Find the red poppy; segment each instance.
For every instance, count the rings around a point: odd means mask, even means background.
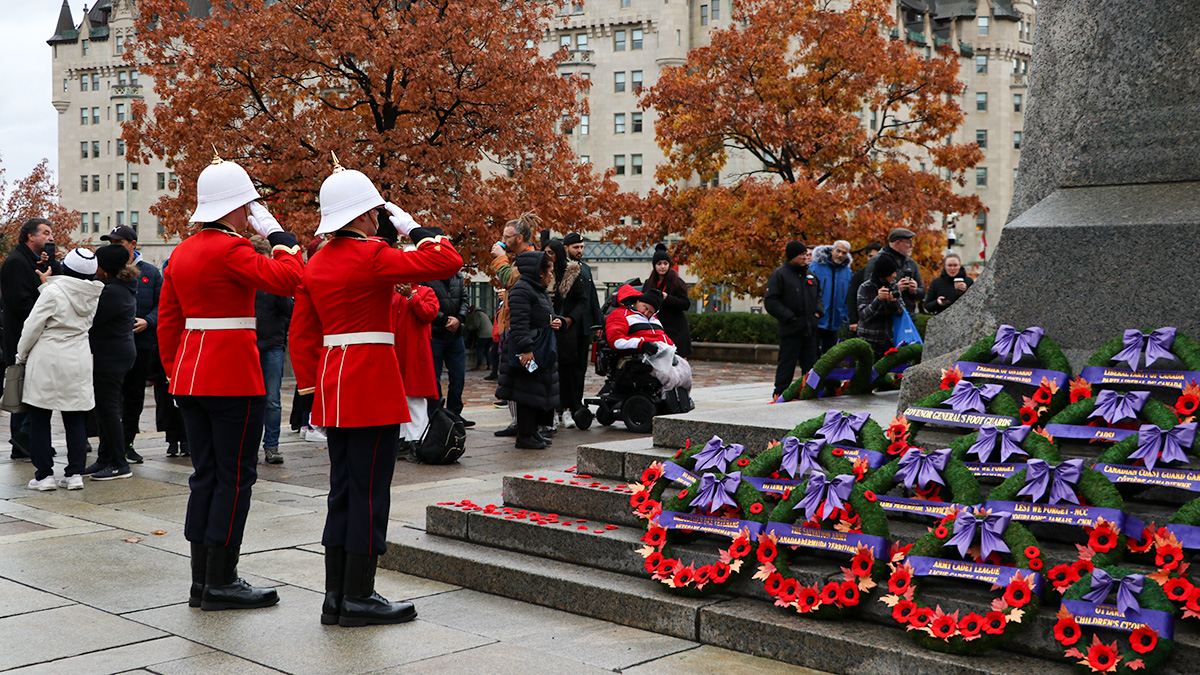
[[[1113,647],[1100,642],[1095,642],[1089,647],[1087,655],[1088,666],[1097,672],[1105,672],[1111,669],[1114,669],[1117,664],[1118,659],[1116,651]]]
[[[751,545],[747,537],[740,537],[733,542],[734,543],[730,546],[729,553],[732,558],[742,558],[749,554],[751,550]]]
[[[661,562],[658,569],[658,573],[667,577],[674,576],[682,566],[681,561],[674,559],[666,559]]]
[[[749,463],[749,459],[745,458],[741,458],[737,460],[736,464],[740,467],[744,467],[748,465]]]
[[[1158,635],[1156,631],[1148,626],[1144,625],[1134,630],[1130,638],[1130,644],[1135,651],[1141,654],[1145,654],[1153,650],[1157,646]]]
[[[897,455],[901,454],[908,449],[908,445],[906,441],[902,439],[894,442],[889,445],[886,450],[887,454],[892,455]]]
[[[678,499],[682,500],[686,499],[689,495],[689,491],[686,489],[680,491],[678,495]]]
[[[723,583],[728,580],[732,570],[728,565],[720,562],[717,562],[712,565],[712,571],[710,574],[711,581],[718,584]]]
[[[833,605],[837,603],[839,598],[839,583],[835,581],[831,581],[824,586],[820,593],[820,597],[822,604]]]
[[[889,439],[896,440],[900,440],[907,436],[910,427],[903,421],[895,421],[891,423],[886,431],[886,435]]]
[[[877,495],[872,491],[864,491],[864,498],[871,502],[875,502],[877,499]]]
[[[634,493],[630,500],[630,505],[636,508],[641,508],[650,497],[650,492],[642,490]]]
[[[990,634],[1002,634],[1006,628],[1007,620],[1004,614],[998,611],[988,611],[984,618],[983,632]]]
[[[1037,391],[1033,394],[1032,400],[1040,405],[1048,405],[1051,400],[1051,393],[1049,389],[1045,387],[1039,387]]]
[[[1185,602],[1194,587],[1192,583],[1186,578],[1171,578],[1163,587],[1164,591],[1170,600],[1178,602]]]
[[[1178,398],[1174,408],[1179,415],[1188,416],[1195,414],[1200,407],[1200,397],[1193,393],[1185,393]]]
[[[1020,407],[1019,414],[1021,425],[1031,426],[1037,421],[1038,415],[1037,411],[1033,408],[1028,406]]]
[[[1150,527],[1145,527],[1140,538],[1141,543],[1135,542],[1132,537],[1127,538],[1127,547],[1132,552],[1138,553],[1147,551],[1153,545],[1154,539],[1154,530]]]
[[[905,624],[909,622],[917,609],[915,602],[908,600],[901,600],[894,605],[892,615],[895,620],[901,624]]]
[[[773,597],[778,597],[784,585],[784,580],[781,574],[776,572],[769,575],[765,582],[765,590]]]
[[[763,508],[762,504],[757,502],[750,505],[749,511],[754,514],[758,514],[762,512]]]
[[[647,468],[642,474],[641,481],[644,485],[648,485],[652,484],[658,480],[663,476],[663,468],[659,465],[655,464]]]
[[[805,587],[799,587],[796,600],[798,610],[803,613],[807,613],[813,610],[818,605],[818,594],[815,588]]]
[[[1107,527],[1093,529],[1089,536],[1089,546],[1098,552],[1103,553],[1110,551],[1116,546],[1118,539],[1117,533]]]
[[[1077,622],[1073,616],[1068,616],[1059,620],[1054,627],[1054,635],[1056,640],[1060,642],[1063,646],[1069,646],[1075,644],[1082,636],[1081,630]]]
[[[659,527],[652,527],[642,536],[641,540],[651,546],[658,547],[662,546],[665,542],[666,534],[665,528]]]
[[[694,570],[686,568],[682,568],[676,573],[673,580],[676,587],[684,587],[690,584],[693,580]]]
[[[943,615],[935,618],[931,624],[930,629],[935,637],[947,640],[957,631],[957,623],[952,615]]]
[[[1025,549],[1025,553],[1026,557],[1031,558],[1038,558],[1041,556],[1041,552],[1039,548],[1035,545],[1031,545]]]
[[[1039,571],[1044,567],[1043,561],[1039,558],[1032,558],[1028,560],[1029,569],[1035,571]]]
[[[889,591],[897,595],[902,595],[906,594],[911,586],[912,572],[906,567],[900,567],[894,571],[889,579]]]
[[[647,557],[645,561],[645,567],[648,573],[654,574],[665,557],[660,552],[654,552]]]
[[[912,614],[909,620],[909,624],[917,628],[925,628],[933,620],[934,612],[931,608],[925,607],[918,607]]]
[[[693,577],[695,583],[699,586],[705,584],[711,580],[712,567],[709,565],[705,565],[695,570]]]
[[[1081,578],[1086,574],[1090,574],[1094,569],[1094,564],[1089,560],[1076,560],[1071,566],[1077,578]]]
[[[795,578],[784,580],[779,592],[779,598],[788,603],[795,602],[798,598],[800,584]]]
[[[939,525],[934,531],[935,537],[939,539],[943,539],[949,536],[949,532],[947,528],[943,525]]]
[[[1200,586],[1193,588],[1189,594],[1186,603],[1186,608],[1194,612],[1200,612]]]
[[[856,606],[859,602],[859,590],[855,582],[850,580],[846,580],[841,583],[838,588],[838,604],[845,606]]]
[[[839,447],[835,447],[831,451],[833,455],[841,457],[845,455],[845,450]]]
[[[983,623],[983,617],[975,613],[968,613],[958,622],[958,631],[964,637],[972,637],[979,634],[982,629]]]
[[[854,556],[851,562],[851,570],[855,576],[863,577],[868,576],[871,572],[874,560],[873,555],[868,551],[861,551]]]
[[[1168,570],[1175,569],[1183,560],[1183,551],[1181,547],[1177,545],[1166,545],[1158,548],[1156,554],[1156,564],[1162,569]]]
[[[149,283],[149,279],[147,276],[143,276],[141,280],[143,284],[144,283]]]
[[[1012,607],[1019,608],[1028,604],[1031,599],[1031,590],[1027,582],[1022,578],[1014,578],[1008,585],[1003,596],[1006,603]]]
[[[767,563],[775,559],[777,552],[776,543],[769,539],[764,539],[759,545],[757,552],[757,557],[760,562]]]

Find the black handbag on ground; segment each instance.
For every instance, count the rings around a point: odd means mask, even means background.
[[[465,453],[466,432],[462,417],[440,406],[430,416],[429,423],[422,438],[416,445],[413,452],[419,462],[427,464],[450,464],[455,462]]]

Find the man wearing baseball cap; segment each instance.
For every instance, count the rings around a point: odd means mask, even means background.
[[[137,269],[136,288],[136,308],[133,332],[137,356],[133,366],[125,376],[121,390],[122,407],[121,412],[124,451],[130,462],[141,464],[144,460],[134,449],[133,445],[138,431],[138,422],[144,408],[145,386],[151,370],[161,367],[159,359],[157,336],[158,306],[162,285],[162,275],[157,267],[145,260],[137,249],[137,232],[131,227],[122,224],[100,239],[123,246],[131,255],[131,264]],[[172,457],[177,451],[177,445],[169,444],[167,455]]]
[[[254,588],[237,576],[237,564],[249,507],[251,489],[256,480],[257,451],[263,429],[265,390],[256,340],[254,304],[256,288],[283,296],[293,295],[304,268],[295,236],[284,231],[274,217],[258,202],[259,194],[243,167],[215,158],[196,180],[197,206],[189,221],[201,227],[177,246],[165,273],[158,313],[158,339],[171,393],[183,417],[193,465],[184,534],[191,546],[193,580],[189,604],[207,610],[262,608],[279,602],[275,589]],[[242,232],[252,228],[272,243],[272,259],[259,255]]]
[[[901,292],[901,299],[909,313],[915,313],[917,301],[923,298],[925,293],[925,286],[921,276],[919,266],[911,257],[915,233],[905,228],[897,227],[890,231],[888,237],[888,245],[881,250],[880,254],[870,259],[865,268],[864,279],[871,279],[875,265],[882,256],[888,256],[895,262],[898,270],[896,283]]]

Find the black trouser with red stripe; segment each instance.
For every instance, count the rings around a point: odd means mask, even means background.
[[[326,427],[330,460],[330,490],[328,498],[328,513],[322,540],[324,547],[344,548],[347,552],[374,557],[385,552],[385,542],[390,506],[390,490],[397,454],[400,424],[368,427]]]
[[[185,539],[208,547],[237,546],[241,544],[249,507],[252,487],[257,478],[257,453],[263,430],[265,395],[253,396],[175,396],[186,430],[194,471],[189,480],[191,490],[185,522]]]

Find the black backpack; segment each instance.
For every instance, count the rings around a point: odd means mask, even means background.
[[[458,415],[440,406],[430,416],[428,427],[415,449],[416,458],[419,462],[429,464],[450,464],[456,462],[465,452],[466,433],[463,419]]]

